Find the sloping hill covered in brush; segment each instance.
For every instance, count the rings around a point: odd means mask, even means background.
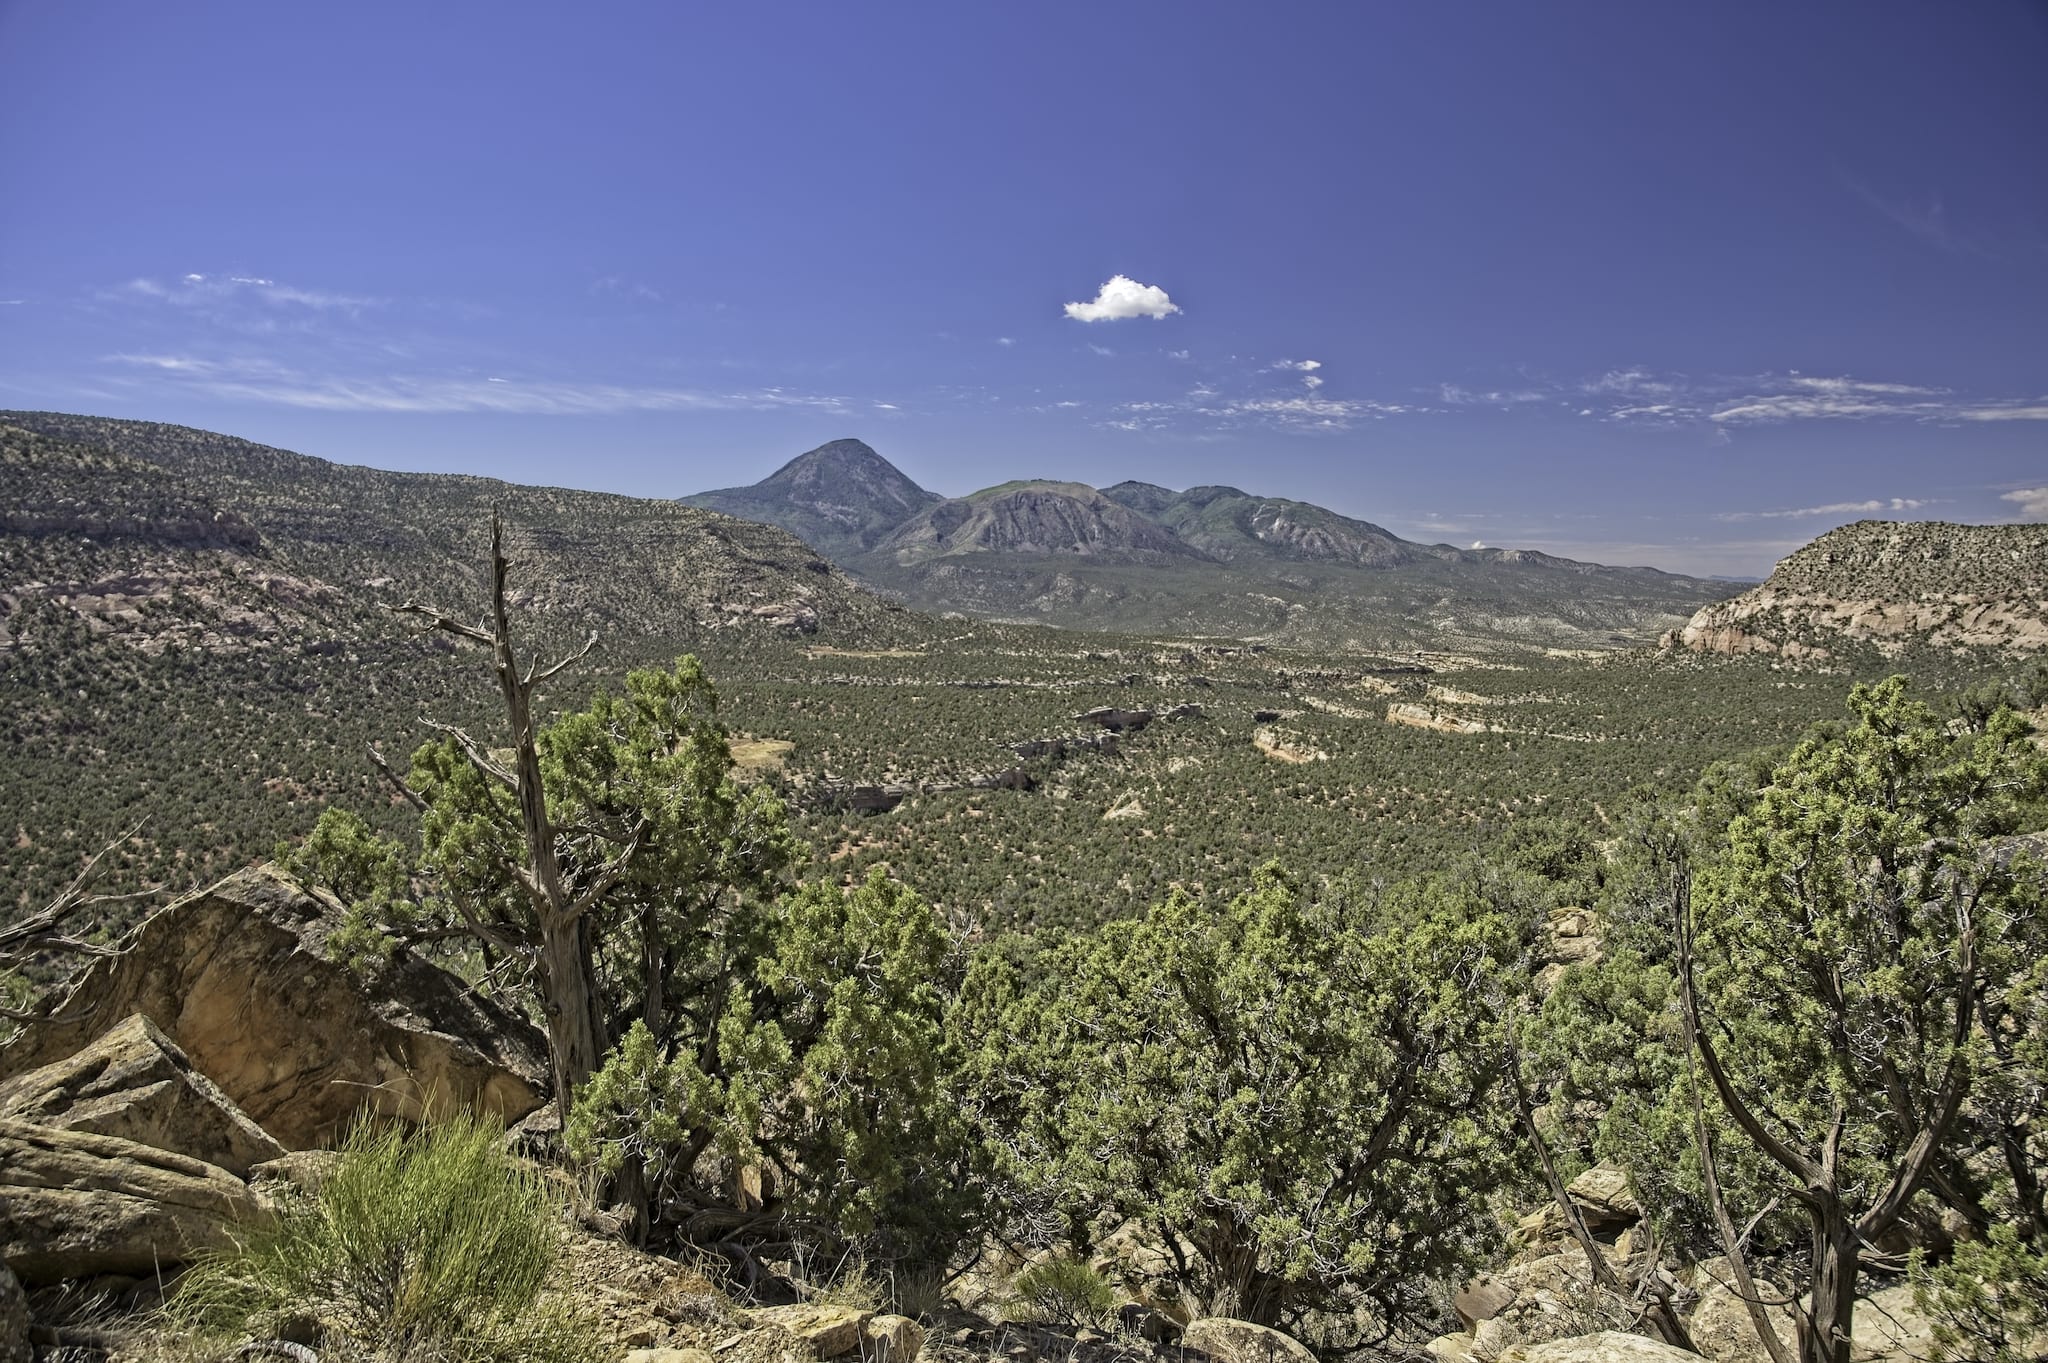
[[[475,619],[487,604],[484,549],[494,509],[505,522],[521,636],[550,655],[601,636],[589,668],[563,678],[551,702],[565,705],[633,667],[668,664],[681,652],[789,647],[790,641],[882,647],[925,624],[866,591],[785,531],[665,501],[345,466],[194,429],[20,411],[0,414],[0,845],[8,900],[32,901],[110,833],[147,819],[125,854],[138,877],[185,884],[232,869],[237,860],[307,828],[322,802],[384,803],[365,749],[379,742],[399,761],[426,735],[420,717],[475,724],[493,720],[479,659],[383,608],[415,599]]]
[[[2022,653],[2048,649],[2048,525],[1973,525],[1865,520],[1830,531],[1783,560],[1763,584],[1732,599],[1707,606],[1665,640],[1666,646],[1721,654],[1776,654],[1795,659],[1823,659],[1848,648],[1870,647],[1890,656],[1913,646]]]

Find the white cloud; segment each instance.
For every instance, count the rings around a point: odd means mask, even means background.
[[[25,300],[17,298],[13,299],[0,299],[0,306],[19,306],[24,304]]]
[[[1070,302],[1064,305],[1064,313],[1067,317],[1084,322],[1112,321],[1141,317],[1160,319],[1182,310],[1171,301],[1166,291],[1156,286],[1141,284],[1122,274],[1116,274],[1103,284],[1093,302]]]
[[[1470,547],[1473,550],[1482,550],[1487,547],[1486,543],[1482,540],[1474,540]]]
[[[1088,349],[1096,355],[1105,357],[1114,356],[1116,352],[1112,348],[1094,343],[1089,343]]]
[[[1191,352],[1186,349],[1168,351],[1169,358],[1179,361],[1187,361],[1191,359]]]
[[[1303,377],[1303,385],[1311,391],[1322,387],[1325,381],[1321,377],[1313,375],[1308,375]]]
[[[1910,513],[1932,504],[1929,499],[1896,498],[1872,499],[1801,508],[1717,514],[1713,519],[1726,522],[1785,519],[1876,513]]]
[[[1014,346],[1016,342],[1015,338],[1007,336],[1001,336],[996,339],[996,344],[1006,347]]]
[[[1277,370],[1295,370],[1303,372],[1312,372],[1322,367],[1322,362],[1311,359],[1297,361],[1293,360],[1282,359],[1271,367]]]
[[[2023,519],[2037,521],[2048,520],[2048,485],[2003,493],[2001,499],[2016,504]]]

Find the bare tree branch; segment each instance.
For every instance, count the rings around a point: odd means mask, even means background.
[[[480,628],[462,623],[436,608],[412,602],[397,605],[381,603],[385,609],[395,614],[411,615],[426,620],[430,629],[453,634],[489,646],[495,643],[493,636]]]
[[[599,641],[598,633],[593,631],[579,649],[541,671],[536,672],[537,659],[530,662],[522,685],[531,687],[550,679],[568,667],[582,660],[595,648]]]
[[[471,737],[459,727],[423,718],[422,724],[453,739],[461,749],[473,768],[488,781],[494,781],[509,789],[517,790],[517,781],[513,774],[492,760]]]

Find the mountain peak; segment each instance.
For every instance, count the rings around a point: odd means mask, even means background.
[[[938,495],[923,489],[862,440],[841,437],[795,457],[760,482],[750,486],[722,489],[683,498],[684,502],[788,529],[826,555],[856,553],[868,548],[890,530],[940,499]]]

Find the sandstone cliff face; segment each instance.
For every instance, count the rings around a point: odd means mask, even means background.
[[[1845,644],[1867,644],[1892,654],[1910,645],[2026,652],[2048,649],[2048,525],[1985,526],[1864,521],[1829,532],[1783,561],[1764,584],[1735,598],[1702,608],[1683,628],[1665,636],[1664,647],[1709,653],[1773,655],[1796,661],[1825,659]]]

